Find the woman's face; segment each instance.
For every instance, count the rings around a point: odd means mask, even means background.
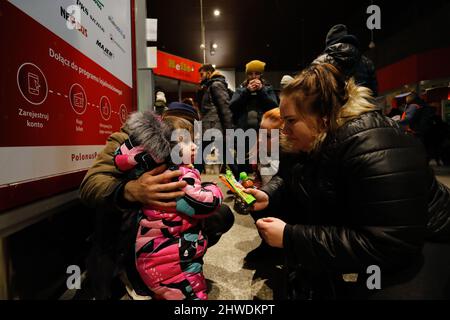
[[[305,114],[300,115],[297,111],[297,107],[294,100],[288,97],[282,97],[280,104],[281,115],[284,121],[284,127],[282,132],[286,135],[289,142],[290,142],[292,151],[297,152],[308,152],[312,150],[315,141],[319,134],[318,124],[319,122],[316,116]]]

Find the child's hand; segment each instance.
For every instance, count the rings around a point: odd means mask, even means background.
[[[251,211],[259,211],[263,210],[267,208],[269,204],[269,197],[266,193],[261,191],[257,189],[245,189],[244,191],[245,193],[253,195],[256,199],[256,203],[252,206]]]

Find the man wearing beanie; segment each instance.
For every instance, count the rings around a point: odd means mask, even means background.
[[[339,24],[332,27],[328,33],[326,39],[326,46],[325,50],[317,59],[313,61],[313,64],[329,63],[335,66],[343,72],[348,78],[353,77],[357,85],[366,87],[372,90],[374,97],[378,95],[378,89],[374,63],[360,52],[358,39],[353,35],[349,34],[346,26],[342,24]]]
[[[230,108],[233,114],[233,119],[236,127],[244,130],[251,129],[258,130],[263,114],[266,112],[278,106],[278,102],[277,97],[272,86],[267,83],[262,77],[265,69],[265,63],[258,60],[254,60],[246,64],[246,72],[247,78],[245,82],[241,84],[234,94],[230,104]]]
[[[265,63],[258,60],[254,60],[246,64],[246,71],[247,79],[239,86],[234,94],[230,104],[230,108],[233,114],[233,121],[236,127],[245,131],[249,129],[253,129],[258,130],[264,113],[274,108],[278,107],[278,100],[275,92],[272,86],[267,83],[263,78],[263,74],[265,69]],[[239,172],[243,171],[250,172],[251,170],[249,163],[244,164],[239,164]],[[248,152],[254,147],[246,143],[246,152]]]

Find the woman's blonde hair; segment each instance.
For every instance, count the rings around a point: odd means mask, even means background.
[[[320,130],[321,132],[315,141],[313,149],[317,149],[328,134],[334,132],[346,123],[358,117],[362,114],[375,110],[376,108],[372,101],[373,100],[371,90],[367,88],[357,86],[353,79],[346,81],[345,77],[337,68],[330,64],[314,64],[303,71],[290,83],[281,91],[281,97],[292,99],[296,106],[297,112],[301,115],[314,115],[319,119],[323,119]]]

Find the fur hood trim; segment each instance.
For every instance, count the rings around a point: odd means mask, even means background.
[[[371,90],[365,87],[359,86],[356,85],[354,79],[350,79],[347,84],[347,91],[348,99],[346,103],[342,106],[337,118],[337,123],[339,127],[356,118],[365,113],[374,111],[376,108],[372,94]]]
[[[126,125],[133,140],[138,144],[144,147],[145,151],[151,155],[156,162],[161,163],[165,161],[170,155],[171,148],[170,143],[171,130],[161,119],[159,116],[152,112],[136,112],[131,114]]]

